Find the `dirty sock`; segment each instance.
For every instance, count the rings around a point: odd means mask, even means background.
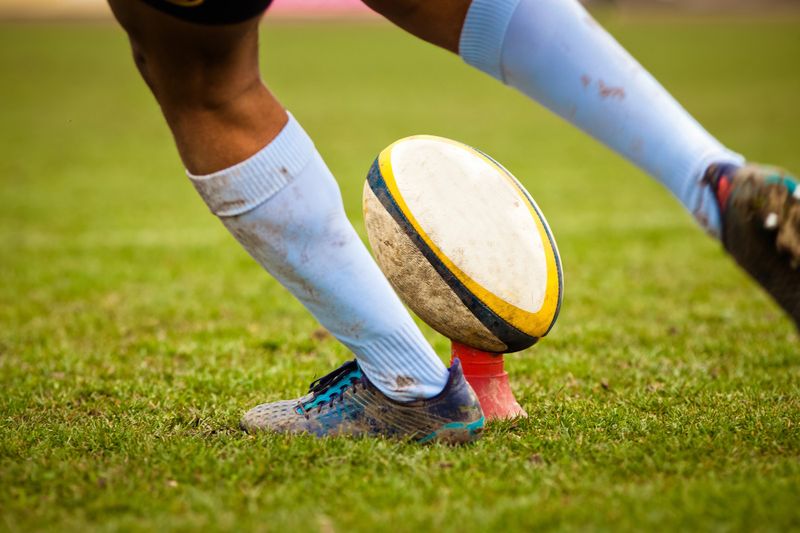
[[[287,125],[272,142],[252,157],[230,168],[205,176],[189,176],[198,192],[212,211],[246,250],[305,306],[333,335],[354,353],[364,373],[386,395],[400,402],[435,396],[444,388],[448,378],[447,370],[417,327],[372,258],[346,217],[338,185],[310,139],[296,120],[290,116]]]
[[[460,39],[460,53],[466,62],[520,91],[607,145],[665,185],[710,233],[719,236],[720,226],[719,214],[711,191],[700,184],[704,173],[711,162],[741,164],[743,158],[727,149],[709,133],[587,13],[577,0],[474,0],[469,9]]]

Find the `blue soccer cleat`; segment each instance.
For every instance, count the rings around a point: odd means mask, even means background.
[[[430,399],[403,403],[392,400],[379,391],[362,372],[356,361],[349,361],[336,370],[312,383],[307,395],[295,400],[281,401],[259,405],[246,413],[241,419],[240,427],[249,433],[260,431],[270,431],[282,433],[306,433],[321,437],[338,435],[361,436],[377,436],[416,441],[422,443],[435,441],[453,444],[470,442],[480,437],[484,424],[484,417],[477,397],[465,379],[458,359],[451,366],[448,383],[440,394]]]
[[[800,330],[800,186],[795,178],[781,170],[759,165],[749,165],[742,167],[730,165],[713,165],[708,169],[704,181],[712,187],[719,205],[722,221],[722,241],[725,248],[734,258],[775,300],[788,313]]]

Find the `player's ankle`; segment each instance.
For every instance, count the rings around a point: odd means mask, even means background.
[[[724,214],[732,189],[732,181],[734,173],[742,166],[740,164],[725,162],[713,163],[707,167],[704,173],[702,181],[704,185],[708,186],[713,192],[717,206],[721,214]]]
[[[449,372],[437,357],[416,326],[412,322],[398,326],[395,330],[365,343],[343,340],[357,355],[359,365],[370,381],[385,395],[395,401],[406,402],[432,398],[442,392],[449,379]]]

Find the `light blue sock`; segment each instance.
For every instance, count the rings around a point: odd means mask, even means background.
[[[271,143],[249,159],[230,168],[207,176],[189,176],[195,187],[212,211],[250,254],[294,295],[332,334],[355,354],[363,371],[382,392],[400,402],[435,396],[443,389],[448,379],[448,371],[426,341],[365,247],[346,217],[338,186],[311,140],[291,115],[288,124]]]
[[[708,165],[714,162],[743,164],[743,157],[727,149],[711,135],[587,13],[577,0],[474,0],[468,12],[460,39],[460,53],[466,62],[517,89],[604,143],[647,172],[667,187],[710,233],[719,236],[720,222],[718,210],[709,189],[701,186],[700,181]]]

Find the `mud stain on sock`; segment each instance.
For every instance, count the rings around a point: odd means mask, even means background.
[[[599,94],[601,98],[606,99],[616,99],[621,100],[625,99],[626,95],[624,88],[620,87],[607,86],[603,80],[598,81],[599,90]]]
[[[397,376],[395,383],[397,390],[403,390],[411,387],[417,382],[414,378],[407,376]]]

